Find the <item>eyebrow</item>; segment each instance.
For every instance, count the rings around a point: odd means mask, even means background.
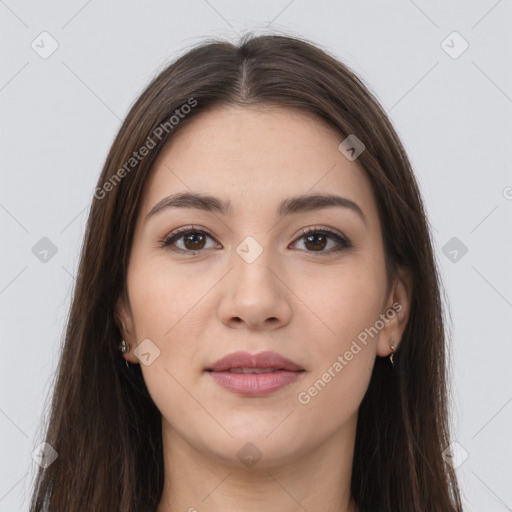
[[[362,210],[358,204],[347,198],[333,194],[309,194],[289,198],[283,201],[278,208],[278,215],[282,217],[293,214],[318,210],[333,207],[339,207],[348,209],[354,211],[363,221],[367,225],[367,220]],[[147,219],[161,212],[170,208],[191,208],[209,212],[217,212],[224,215],[233,213],[232,205],[229,200],[224,200],[208,195],[198,193],[182,192],[164,198],[160,201],[151,209],[147,215]]]

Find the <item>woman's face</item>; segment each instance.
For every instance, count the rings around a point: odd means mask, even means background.
[[[252,457],[270,466],[305,454],[337,435],[354,435],[358,408],[368,386],[376,355],[389,356],[392,339],[400,340],[407,319],[408,301],[403,279],[395,280],[387,297],[385,263],[380,221],[370,181],[356,160],[350,162],[338,148],[344,137],[306,114],[286,109],[228,107],[205,112],[178,131],[161,153],[146,184],[131,251],[127,279],[129,304],[118,302],[118,311],[130,349],[126,359],[140,364],[148,390],[162,414],[164,429],[200,452],[219,460],[240,464]],[[272,351],[296,364],[290,369],[275,354],[266,359],[236,358],[222,367],[213,364],[231,353],[245,352],[251,355]],[[331,199],[310,199],[313,194]]]

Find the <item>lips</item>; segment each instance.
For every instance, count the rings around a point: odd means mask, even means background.
[[[206,371],[217,372],[229,371],[233,373],[270,373],[281,370],[294,371],[304,371],[303,368],[289,359],[275,352],[268,351],[255,354],[251,354],[247,352],[234,352],[218,360],[212,365],[205,369]]]
[[[287,358],[275,352],[263,352],[252,355],[247,352],[235,352],[219,360],[205,370],[218,385],[232,393],[248,397],[258,397],[271,394],[295,382],[302,377],[306,370]]]

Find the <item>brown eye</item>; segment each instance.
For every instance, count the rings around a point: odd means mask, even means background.
[[[304,229],[301,235],[295,243],[302,242],[306,252],[324,254],[325,255],[343,250],[352,247],[352,245],[345,237],[338,233],[325,228],[322,229],[314,228],[308,230]]]
[[[203,248],[205,244],[205,239],[206,239],[204,235],[200,233],[194,233],[183,236],[184,246],[189,250],[193,251],[195,250],[199,250]]]
[[[176,252],[187,253],[201,252],[205,249],[211,248],[212,246],[207,247],[208,239],[213,240],[211,236],[205,232],[196,229],[184,228],[170,235],[163,242],[163,247],[169,247],[169,249]]]
[[[314,234],[312,235],[308,235],[304,237],[305,241],[305,246],[309,249],[315,251],[320,251],[324,249],[327,244],[327,239],[326,235],[322,234]]]
[[[299,242],[303,243],[306,251],[311,253],[328,254],[336,252],[352,247],[351,243],[344,237],[336,232],[325,229],[317,229],[303,230],[302,234],[293,245]],[[169,249],[175,252],[194,254],[215,246],[207,246],[209,240],[215,242],[212,236],[202,230],[187,228],[183,228],[173,233],[163,241],[163,247],[169,247]]]

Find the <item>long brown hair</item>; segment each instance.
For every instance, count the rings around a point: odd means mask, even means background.
[[[327,122],[344,137],[354,133],[367,147],[357,160],[371,179],[381,220],[389,284],[399,264],[412,270],[414,285],[409,320],[397,352],[393,369],[385,359],[377,357],[369,387],[360,407],[355,446],[351,486],[352,498],[362,512],[462,512],[454,470],[443,460],[442,451],[449,445],[446,374],[445,322],[430,234],[420,193],[403,146],[381,106],[360,79],[342,63],[314,45],[297,38],[276,35],[246,36],[236,45],[221,41],[207,41],[178,58],[154,79],[131,108],[112,145],[101,174],[89,214],[74,293],[44,438],[59,454],[54,463],[36,474],[30,512],[46,510],[73,512],[91,511],[154,512],[161,498],[164,479],[160,413],[150,397],[138,364],[127,368],[118,348],[121,335],[115,313],[116,300],[126,292],[125,282],[128,260],[143,188],[155,160],[169,138],[201,112],[222,104],[249,106],[269,104],[303,110]],[[134,163],[133,154],[144,146],[149,150]]]

